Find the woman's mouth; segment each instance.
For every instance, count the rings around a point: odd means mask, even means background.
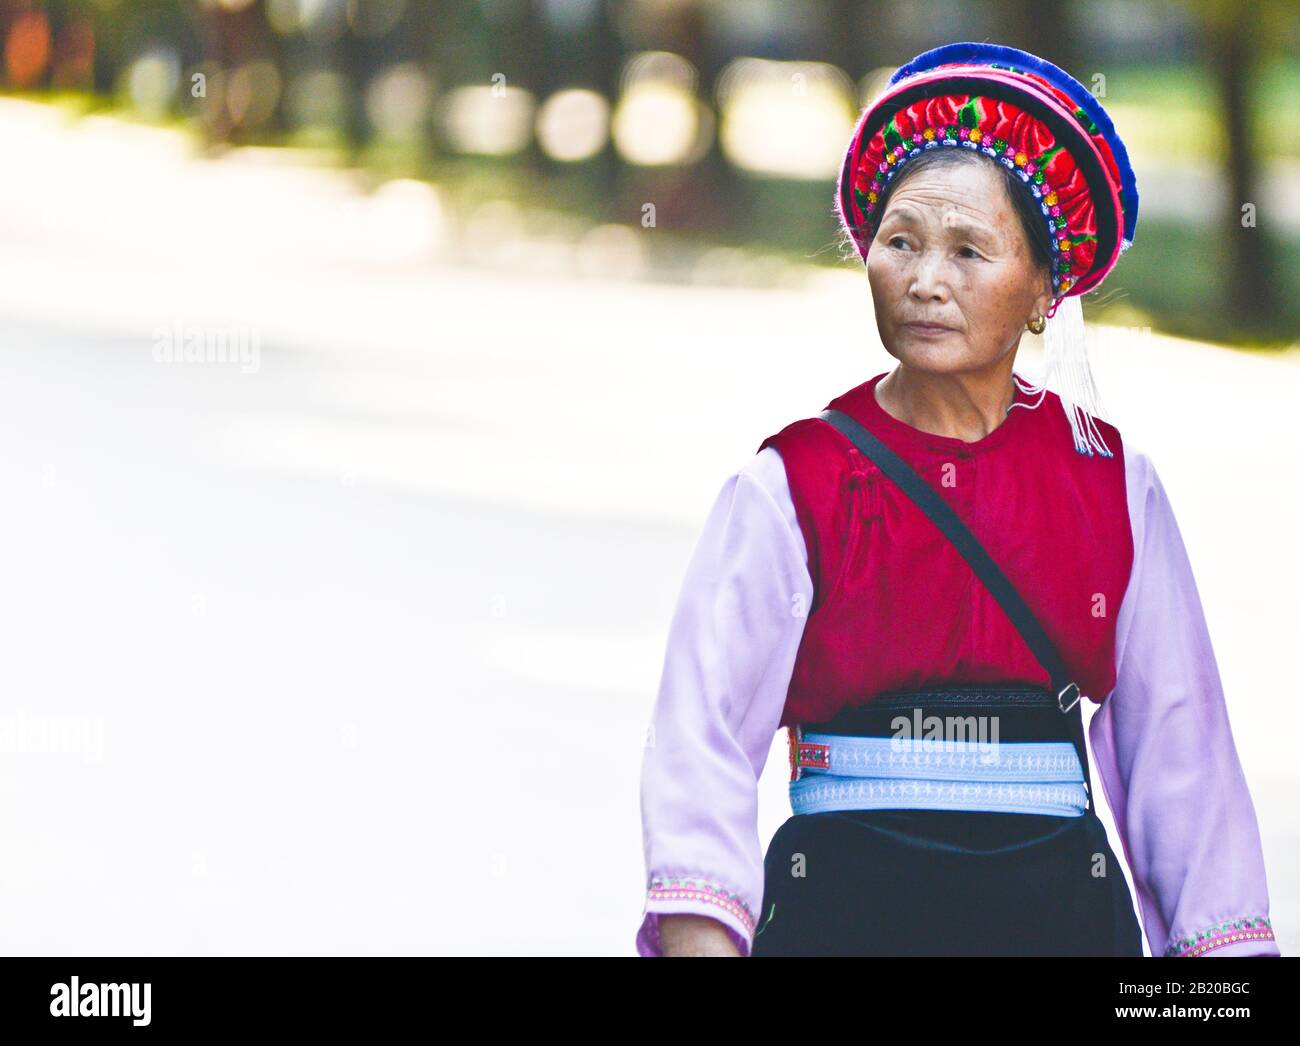
[[[911,322],[904,324],[908,329],[918,334],[932,336],[944,334],[954,331],[954,329],[945,325],[935,323],[919,322]]]

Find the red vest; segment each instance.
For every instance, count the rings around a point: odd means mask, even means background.
[[[944,685],[1007,683],[1047,685],[1051,682],[1009,619],[955,548],[903,492],[826,421],[812,417],[794,422],[759,445],[775,447],[782,456],[798,521],[805,540],[814,590],[780,725],[827,720],[843,708],[859,705],[886,691]],[[854,417],[917,471],[954,509],[1024,597],[1055,644],[1083,694],[1099,704],[1115,686],[1115,621],[1132,571],[1133,551],[1121,437],[1116,427],[1094,418],[1112,457],[1079,454],[1058,397],[1048,390],[1036,408],[1015,407],[995,430],[975,443],[923,432],[891,416],[877,403],[873,391],[883,373],[838,397],[827,405]],[[1016,390],[1016,402],[1034,404],[1040,397]]]

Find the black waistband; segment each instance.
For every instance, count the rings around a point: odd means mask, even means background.
[[[924,731],[926,718],[973,717],[996,718],[998,739],[1007,742],[1030,741],[1074,741],[1071,720],[1078,710],[1062,715],[1055,696],[1048,688],[1022,685],[1006,686],[981,685],[892,691],[877,695],[864,704],[843,710],[824,723],[800,723],[802,732],[887,737],[899,734],[898,717],[906,717],[914,732],[918,721]]]

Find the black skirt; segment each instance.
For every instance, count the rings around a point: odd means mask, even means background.
[[[764,896],[752,952],[756,956],[1142,956],[1141,933],[1120,863],[1108,844],[1105,829],[1091,809],[1078,817],[970,811],[890,809],[794,815],[775,834],[766,852]]]

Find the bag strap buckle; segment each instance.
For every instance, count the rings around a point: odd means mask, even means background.
[[[1058,707],[1062,713],[1067,713],[1071,711],[1076,704],[1080,701],[1081,695],[1080,689],[1076,683],[1070,682],[1064,687],[1060,691],[1057,696]],[[1069,695],[1070,699],[1068,704],[1064,703],[1067,697]]]

